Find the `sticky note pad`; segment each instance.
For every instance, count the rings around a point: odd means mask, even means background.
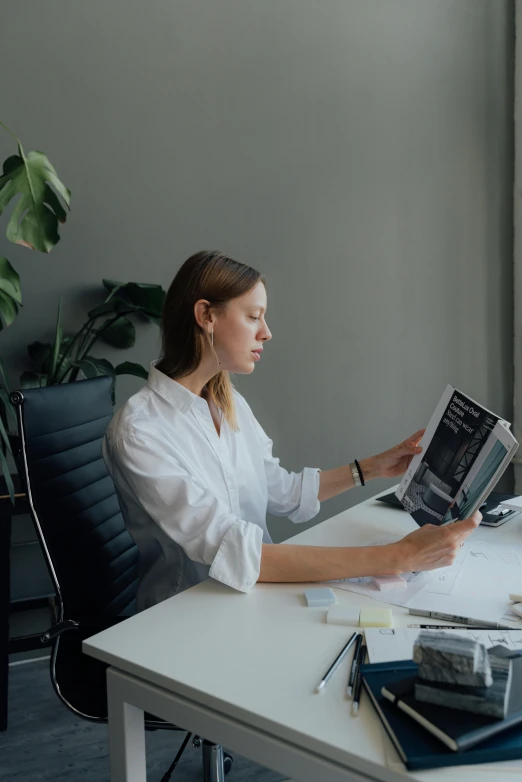
[[[371,608],[362,607],[360,611],[359,623],[361,627],[393,627],[393,615],[391,609]]]
[[[359,626],[360,606],[340,605],[332,605],[328,610],[326,619],[327,623],[333,623],[355,627]]]
[[[404,589],[408,586],[406,580],[399,575],[383,575],[381,576],[372,576],[372,582],[379,591],[394,591]]]
[[[308,589],[303,592],[307,602],[308,607],[320,607],[329,606],[337,602],[334,592],[331,588],[315,588],[311,589]]]

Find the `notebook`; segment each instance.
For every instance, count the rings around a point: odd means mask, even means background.
[[[491,512],[498,507],[501,502],[507,502],[511,499],[516,498],[516,495],[508,494],[493,491],[480,509],[483,518],[480,525],[492,526],[497,527],[514,517],[522,508],[517,509],[512,509],[502,515]],[[374,499],[404,510],[403,504],[397,497],[394,491],[390,493]]]
[[[516,659],[517,668],[509,694],[507,716],[503,719],[494,718],[476,713],[454,709],[417,700],[415,696],[415,675],[385,685],[382,689],[382,695],[440,740],[453,751],[458,752],[468,749],[499,733],[522,723],[522,680],[520,673],[522,659],[519,655]],[[500,646],[495,653],[505,657],[511,657],[512,653]]]
[[[509,728],[498,734],[469,749],[457,752],[452,751],[437,738],[386,699],[381,692],[382,688],[416,674],[417,667],[411,660],[385,663],[367,664],[361,666],[363,685],[383,725],[403,762],[408,770],[417,770],[442,767],[497,762],[522,758],[522,725]]]

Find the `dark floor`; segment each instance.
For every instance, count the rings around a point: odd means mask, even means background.
[[[106,725],[98,725],[76,718],[56,697],[49,678],[48,659],[30,663],[11,666],[9,677],[9,723],[7,731],[0,734],[0,782],[109,782],[108,738]],[[184,737],[185,733],[156,731],[147,733],[147,782],[158,782],[172,761]],[[281,782],[285,777],[246,760],[234,753],[234,764],[226,782]],[[188,746],[172,778],[173,782],[196,782],[203,779],[200,750]]]

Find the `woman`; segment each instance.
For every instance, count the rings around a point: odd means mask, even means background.
[[[188,259],[179,270],[167,294],[162,317],[162,356],[156,366],[152,365],[147,384],[124,404],[112,421],[103,444],[104,457],[116,487],[125,521],[140,550],[140,573],[137,604],[140,611],[199,582],[209,576],[246,593],[257,582],[307,582],[432,569],[451,564],[459,544],[478,525],[481,515],[444,527],[425,526],[392,545],[372,547],[316,547],[272,544],[266,525],[266,512],[287,517],[298,523],[315,517],[321,502],[353,487],[360,477],[364,483],[378,477],[397,477],[405,471],[413,455],[421,451],[418,445],[422,431],[388,451],[336,469],[305,468],[302,473],[287,473],[272,454],[272,443],[255,418],[245,399],[233,388],[228,373],[251,374],[271,336],[266,320],[267,299],[264,281],[259,272],[218,252],[200,252]]]

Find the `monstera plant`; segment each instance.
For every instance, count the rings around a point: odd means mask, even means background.
[[[53,385],[103,375],[111,376],[114,397],[114,383],[118,375],[129,374],[146,377],[147,370],[139,364],[126,361],[115,366],[106,359],[93,355],[94,344],[99,340],[117,348],[124,349],[132,347],[135,341],[135,328],[131,315],[158,324],[165,295],[160,285],[103,280],[104,298],[99,305],[87,313],[87,320],[75,334],[64,334],[61,321],[61,301],[59,306],[53,343],[33,342],[28,348],[32,369],[25,371],[20,378],[21,387]],[[60,239],[59,224],[65,222],[70,202],[71,193],[63,184],[46,156],[41,152],[24,153],[20,140],[0,122],[3,127],[16,139],[18,152],[5,160],[0,178],[0,216],[13,201],[14,206],[7,224],[6,237],[12,242],[39,252],[49,253]],[[12,325],[22,305],[22,295],[19,275],[7,258],[0,256],[0,331]],[[0,358],[0,464],[10,495],[14,499],[14,490],[7,457],[12,452],[10,431],[16,431],[16,420],[9,399],[9,391],[3,364]]]
[[[130,282],[124,283],[103,279],[106,296],[102,303],[87,313],[87,319],[81,328],[74,335],[63,335],[61,323],[61,301],[59,305],[54,339],[52,343],[33,342],[27,349],[35,369],[24,372],[19,379],[22,388],[52,385],[76,381],[79,377],[90,378],[106,374],[112,378],[113,398],[116,376],[126,374],[146,378],[149,371],[139,364],[126,361],[115,366],[106,359],[93,356],[92,350],[96,342],[100,340],[118,349],[127,349],[135,344],[135,326],[129,316],[136,315],[159,325],[165,292],[160,285]]]
[[[14,207],[7,224],[6,237],[10,242],[48,254],[60,239],[58,225],[66,221],[66,208],[69,209],[71,194],[59,178],[56,171],[44,153],[37,151],[25,153],[20,140],[0,121],[1,126],[15,139],[18,153],[7,158],[3,164],[3,173],[0,177],[0,216],[13,200]],[[0,331],[12,325],[22,305],[22,293],[19,275],[6,257],[0,256]],[[8,431],[16,423],[9,399],[9,393],[3,364],[0,357],[0,465],[12,499],[14,491],[6,455],[11,449]]]

